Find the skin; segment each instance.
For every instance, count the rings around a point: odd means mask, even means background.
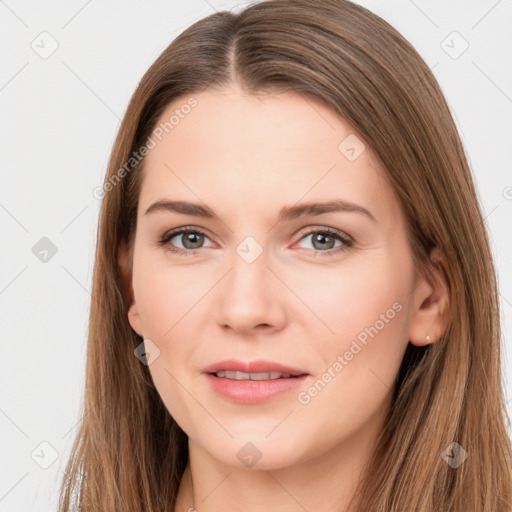
[[[434,343],[447,326],[447,289],[441,275],[430,281],[415,272],[404,216],[383,171],[368,147],[352,162],[337,147],[354,130],[323,104],[293,93],[252,97],[234,86],[227,89],[194,94],[199,103],[147,154],[139,203],[132,267],[126,247],[119,250],[119,263],[134,296],[127,316],[134,331],[156,344],[161,353],[149,367],[155,386],[167,408],[189,438],[190,459],[181,484],[175,511],[186,511],[193,507],[200,512],[228,510],[291,512],[304,509],[317,511],[352,510],[349,504],[362,469],[371,454],[389,408],[393,384],[409,339],[415,345]],[[267,359],[305,370],[310,374],[302,389],[307,391],[350,348],[357,335],[377,322],[396,302],[402,307],[350,361],[305,405],[293,390],[262,404],[238,404],[213,392],[201,371],[206,365],[225,359]],[[372,213],[376,222],[357,212],[332,212],[276,223],[281,207],[340,198],[360,205]],[[221,221],[162,211],[145,215],[148,206],[164,198],[209,205],[220,217]],[[156,243],[167,231],[189,225],[206,235],[202,243],[180,234],[171,240],[175,247],[192,248],[189,255],[175,254]],[[354,246],[332,253],[344,242],[325,242],[310,232],[329,226],[353,238]],[[247,236],[252,236],[264,251],[249,264],[235,250]],[[249,440],[261,452],[261,459],[249,469],[236,455]],[[189,98],[180,98],[169,105],[160,121],[164,121]]]

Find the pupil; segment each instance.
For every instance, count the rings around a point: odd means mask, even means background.
[[[325,242],[327,239],[327,242],[331,241],[332,242],[334,240],[332,236],[321,234],[321,233],[316,235],[318,241],[319,239],[321,243],[327,243]],[[329,247],[327,248],[331,248],[333,247]],[[325,246],[324,247],[325,249]]]

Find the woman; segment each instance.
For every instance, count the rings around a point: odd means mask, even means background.
[[[484,223],[466,156],[448,107],[433,74],[412,46],[381,18],[345,0],[273,0],[254,5],[237,15],[223,11],[198,21],[175,39],[145,74],[131,100],[114,146],[104,184],[93,284],[83,421],[73,449],[61,495],[61,511],[68,510],[75,493],[79,510],[130,511],[304,510],[358,512],[422,511],[487,512],[512,511],[511,456],[500,371],[500,329],[496,277]]]

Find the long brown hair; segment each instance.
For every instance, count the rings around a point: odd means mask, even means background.
[[[342,117],[381,161],[406,217],[411,248],[418,268],[433,265],[428,257],[435,246],[442,254],[441,269],[448,283],[451,318],[443,337],[424,349],[409,344],[397,380],[392,406],[375,452],[360,483],[360,512],[477,512],[503,512],[512,510],[512,460],[501,376],[501,328],[496,275],[490,247],[470,168],[455,123],[434,75],[413,47],[391,25],[367,10],[346,0],[270,0],[255,4],[240,13],[218,12],[193,24],[169,45],[145,74],[130,101],[113,148],[103,189],[94,271],[87,355],[83,416],[60,493],[60,512],[69,511],[74,500],[81,511],[124,512],[172,512],[188,455],[187,437],[171,416],[155,390],[148,368],[133,353],[142,340],[130,327],[127,316],[131,290],[120,271],[117,256],[122,243],[133,248],[143,158],[134,157],[148,141],[165,107],[181,96],[184,103],[200,91],[236,83],[251,94],[291,91],[320,101]],[[470,456],[455,469],[441,455],[456,441]]]

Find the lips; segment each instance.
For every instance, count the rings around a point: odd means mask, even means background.
[[[236,371],[255,374],[256,373],[269,373],[271,372],[284,374],[288,374],[292,377],[297,377],[309,374],[306,371],[301,369],[266,360],[244,361],[231,359],[214,363],[202,369],[203,373],[211,374],[215,374],[220,371]]]

